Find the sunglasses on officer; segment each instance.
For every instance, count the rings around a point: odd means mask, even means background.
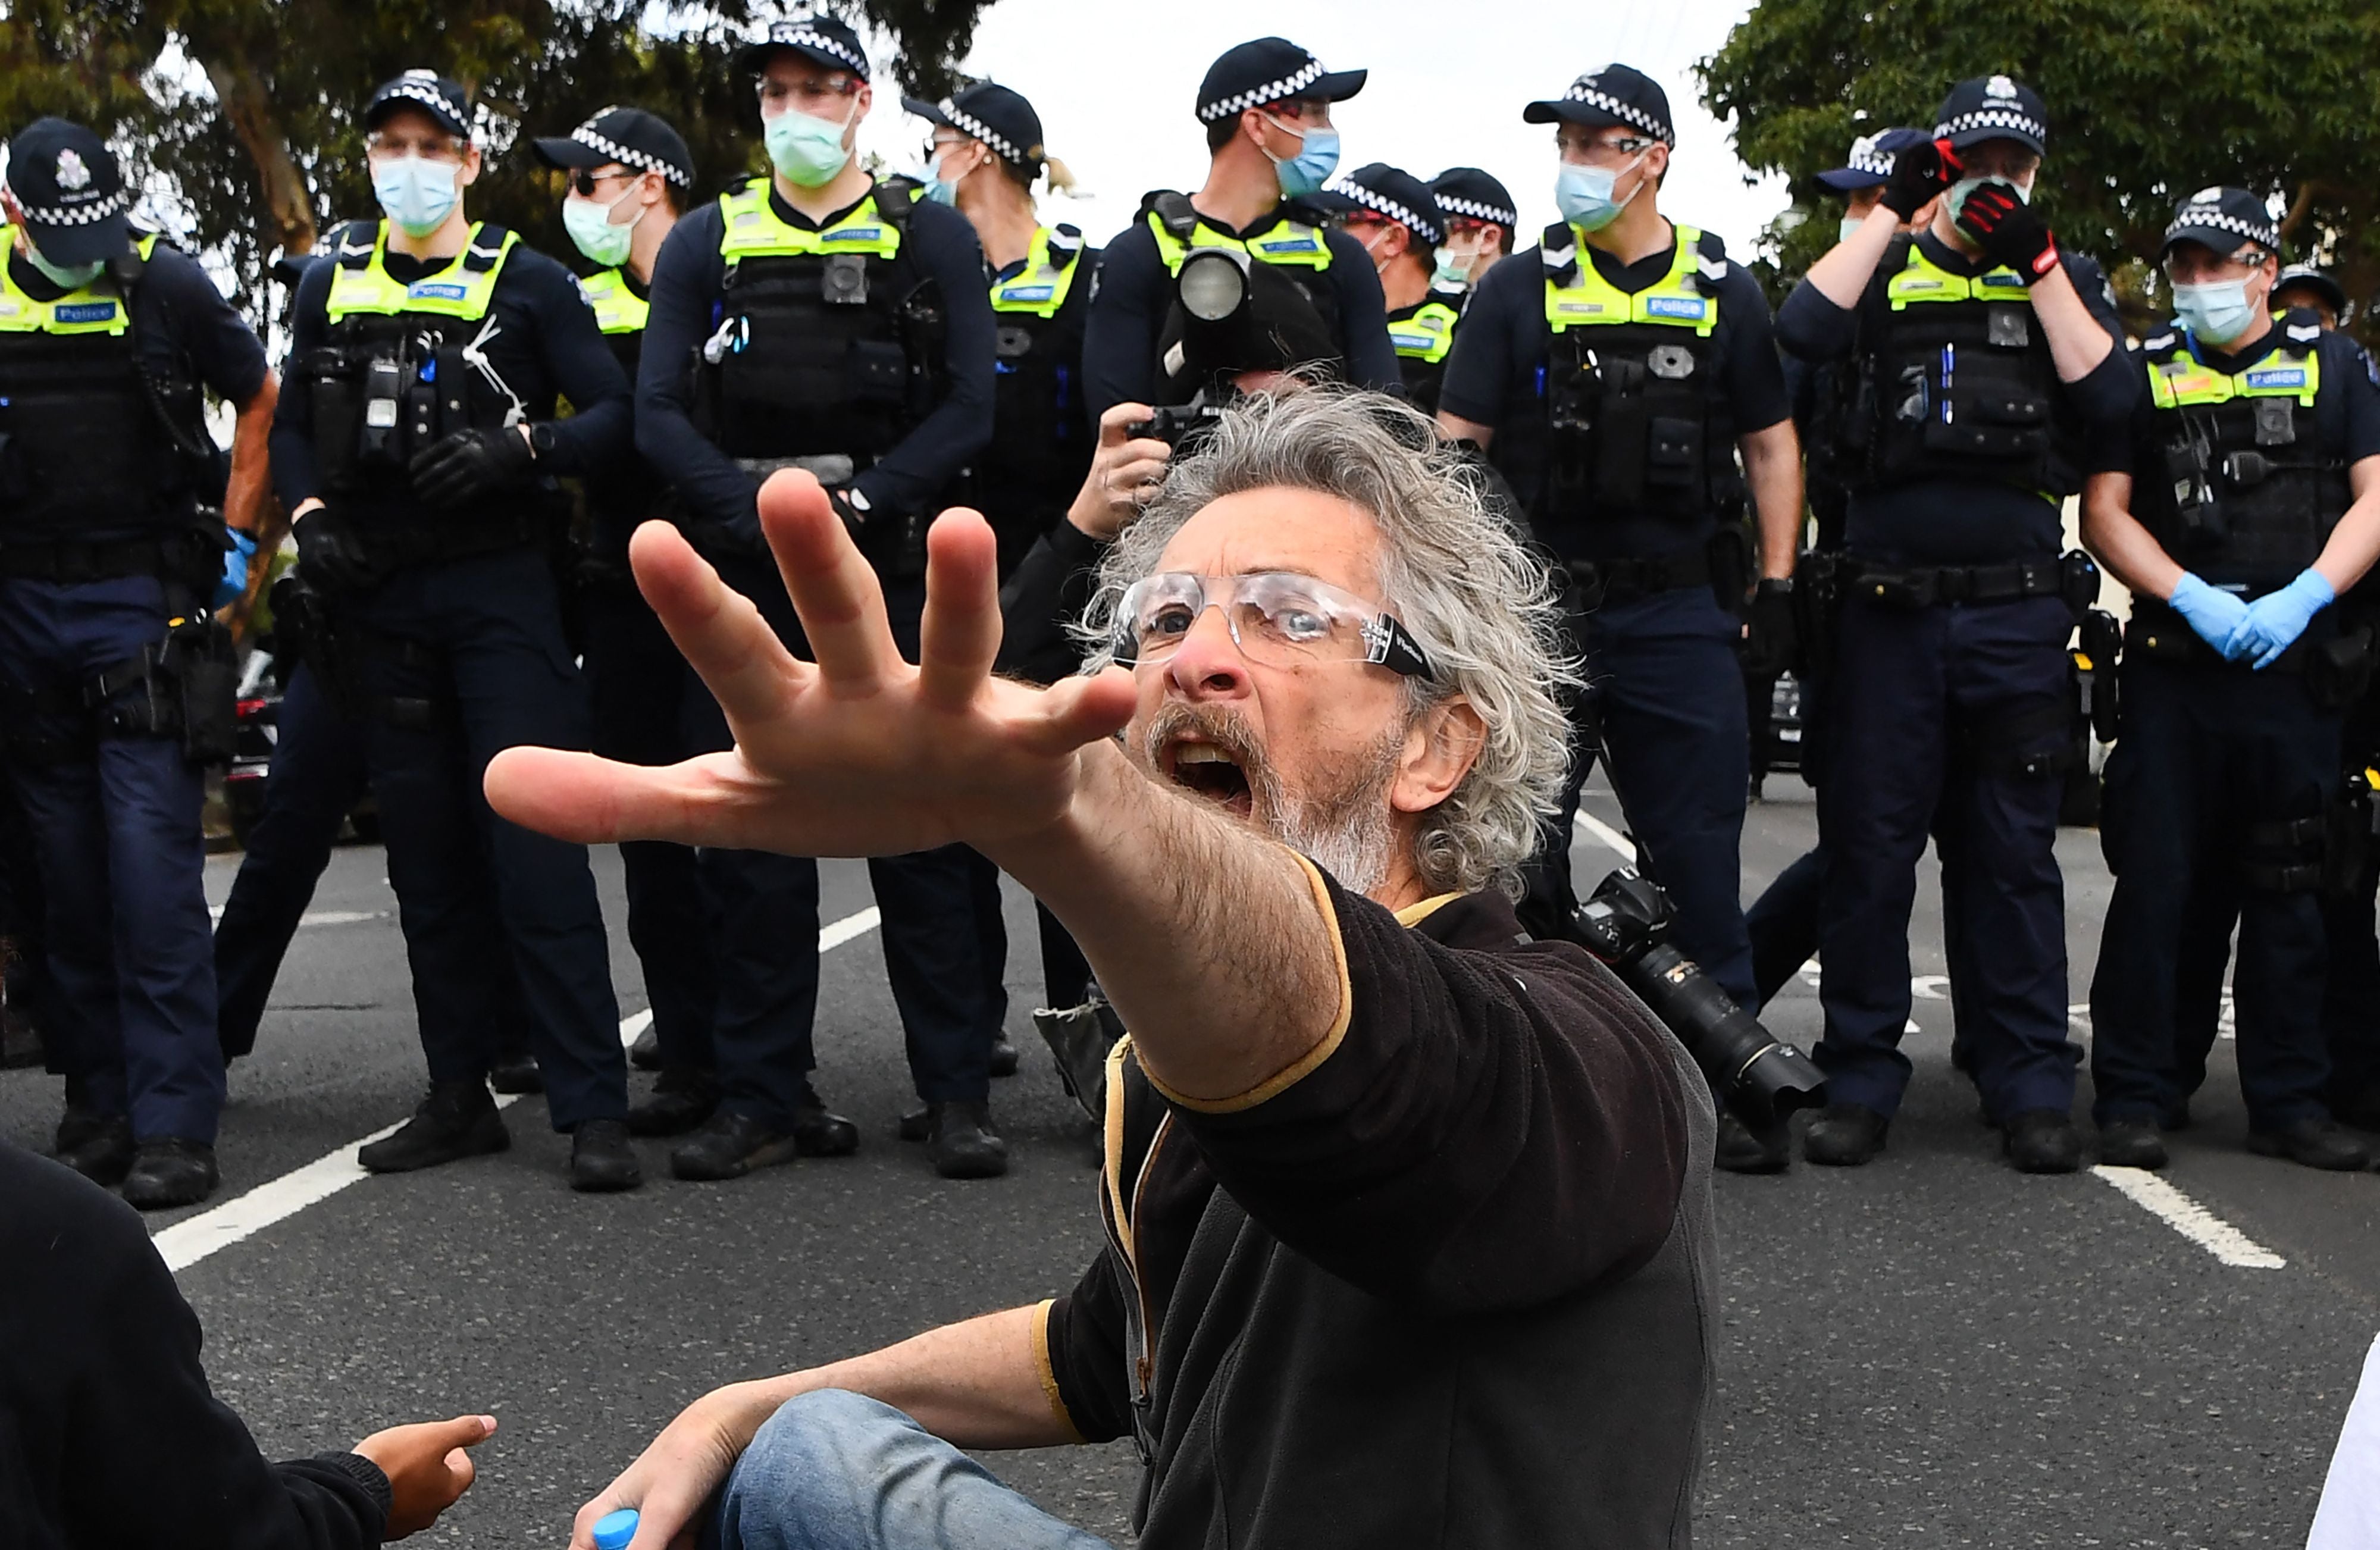
[[[623,168],[615,168],[608,170],[576,169],[567,179],[567,187],[581,198],[592,198],[600,186],[607,182],[621,180],[631,180],[643,175]]]
[[[1135,667],[1170,660],[1208,608],[1220,610],[1234,644],[1248,660],[1283,669],[1349,660],[1380,666],[1403,676],[1429,679],[1436,673],[1422,646],[1393,615],[1342,589],[1299,572],[1268,571],[1223,576],[1162,572],[1128,587],[1117,607],[1113,650],[1117,661]]]

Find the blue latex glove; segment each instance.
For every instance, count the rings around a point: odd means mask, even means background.
[[[2184,573],[2167,600],[2207,644],[2229,655],[2228,644],[2235,630],[2248,614],[2248,606],[2235,594],[2214,587],[2192,573]]]
[[[2260,670],[2270,666],[2300,637],[2314,615],[2336,599],[2333,587],[2315,570],[2309,567],[2284,587],[2252,602],[2223,650],[2232,660],[2253,656],[2253,667]]]
[[[241,530],[225,528],[233,547],[225,553],[223,573],[218,581],[211,603],[211,609],[218,610],[238,599],[244,594],[249,575],[249,562],[256,552],[257,545],[252,536]]]

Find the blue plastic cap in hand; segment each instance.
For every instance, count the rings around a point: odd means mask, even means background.
[[[591,1532],[596,1550],[625,1550],[634,1537],[639,1521],[639,1513],[634,1509],[624,1508],[609,1514],[598,1521]]]

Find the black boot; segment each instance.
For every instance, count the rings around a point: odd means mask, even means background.
[[[2047,1108],[2025,1110],[2010,1117],[2003,1127],[2004,1151],[2017,1170],[2031,1174],[2063,1174],[2076,1172],[2082,1166],[2083,1148],[2079,1130],[2067,1111]]]
[[[153,1138],[140,1142],[122,1188],[123,1199],[141,1210],[166,1209],[193,1205],[207,1199],[218,1187],[220,1177],[212,1145],[177,1138]]]
[[[2264,1156],[2285,1156],[2306,1167],[2332,1171],[2355,1171],[2370,1167],[2370,1151],[2362,1141],[2348,1133],[2337,1121],[2325,1116],[2311,1116],[2275,1131],[2251,1130],[2246,1140],[2249,1150]]]
[[[1006,1147],[993,1125],[987,1101],[961,1101],[929,1104],[929,1126],[926,1150],[938,1174],[949,1180],[986,1179],[1004,1174],[1008,1165]]]
[[[79,1117],[72,1109],[59,1126],[57,1160],[104,1188],[113,1188],[124,1180],[134,1161],[136,1149],[128,1118],[106,1117],[86,1110]]]
[[[2372,1132],[2380,1132],[2380,1081],[2366,1085],[2344,1102],[2334,1106],[2334,1116],[2342,1122],[2358,1129]]]
[[[2165,1168],[2170,1159],[2157,1123],[2142,1118],[2119,1118],[2107,1120],[2099,1125],[2099,1160],[2103,1166],[2154,1169]]]
[[[613,1193],[635,1189],[641,1183],[641,1170],[625,1122],[619,1120],[591,1120],[580,1122],[574,1130],[568,1173],[571,1189],[583,1193]]]
[[[629,1063],[638,1070],[650,1071],[661,1070],[662,1066],[656,1026],[649,1023],[631,1046],[628,1054]]]
[[[525,1050],[512,1050],[498,1055],[490,1070],[489,1085],[499,1095],[531,1095],[544,1092],[544,1084],[541,1074],[532,1057]]]
[[[804,1100],[795,1108],[793,1132],[798,1155],[808,1157],[838,1157],[850,1156],[857,1150],[859,1138],[858,1128],[853,1120],[829,1110],[814,1091],[808,1091]]]
[[[780,1131],[754,1116],[722,1109],[710,1115],[688,1139],[670,1153],[671,1172],[682,1181],[710,1181],[736,1179],[761,1168],[791,1162],[800,1152],[793,1131]]]
[[[63,1160],[66,1155],[81,1147],[98,1137],[113,1124],[128,1124],[128,1120],[121,1116],[111,1119],[70,1092],[55,1132],[53,1154]]]
[[[357,1160],[365,1169],[376,1173],[405,1172],[508,1149],[510,1136],[485,1084],[478,1081],[435,1083],[411,1120],[393,1134],[359,1148]]]
[[[1720,1108],[1714,1166],[1723,1170],[1750,1174],[1768,1174],[1785,1171],[1790,1166],[1790,1130],[1781,1122],[1760,1131],[1754,1131],[1730,1111]]]
[[[720,1088],[714,1072],[691,1068],[663,1072],[648,1099],[628,1108],[625,1123],[631,1135],[652,1137],[679,1135],[688,1132],[710,1118],[720,1102]]]
[[[996,1036],[990,1049],[989,1067],[990,1075],[994,1078],[1006,1078],[1015,1075],[1020,1064],[1020,1054],[1004,1032]]]
[[[1889,1121],[1886,1116],[1861,1106],[1847,1104],[1828,1104],[1804,1132],[1804,1158],[1815,1164],[1850,1167],[1865,1165],[1885,1148]]]

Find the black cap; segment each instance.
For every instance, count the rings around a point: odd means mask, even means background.
[[[6,183],[23,211],[34,247],[53,265],[75,266],[104,260],[125,251],[128,241],[128,212],[132,201],[115,156],[93,131],[58,117],[42,117],[12,139]]]
[[[866,49],[850,25],[831,12],[800,11],[771,24],[738,53],[737,63],[741,68],[757,73],[777,51],[791,49],[827,67],[851,71],[863,82],[871,79]]]
[[[1200,323],[1177,304],[1160,337],[1160,358],[1181,363],[1167,374],[1167,383],[1178,402],[1197,389],[1247,371],[1284,371],[1338,357],[1341,348],[1307,295],[1278,266],[1259,261],[1245,265],[1248,290],[1245,304],[1231,316],[1212,323]]]
[[[1963,150],[1997,138],[2016,140],[2036,155],[2045,154],[2048,128],[2046,106],[2034,91],[2005,74],[1964,79],[1953,87],[1937,112],[1933,139],[1949,139],[1953,150]]]
[[[1433,246],[1444,241],[1444,217],[1429,186],[1409,173],[1378,162],[1343,176],[1330,187],[1307,197],[1305,202],[1326,211],[1343,212],[1362,210],[1406,226],[1420,242]]]
[[[1465,218],[1497,224],[1511,229],[1518,224],[1518,209],[1510,192],[1499,180],[1477,167],[1452,167],[1440,174],[1429,186],[1443,215],[1449,218]]]
[[[1534,124],[1565,122],[1588,127],[1618,126],[1633,128],[1674,148],[1676,139],[1666,92],[1657,82],[1629,66],[1611,63],[1576,77],[1560,99],[1533,102],[1524,109],[1524,121]]]
[[[1279,37],[1268,37],[1239,44],[1221,54],[1208,69],[1197,91],[1196,115],[1202,122],[1212,123],[1269,103],[1301,99],[1317,99],[1336,103],[1360,92],[1367,78],[1367,70],[1329,72],[1307,50]]]
[[[2327,273],[2313,264],[2296,264],[2280,269],[2274,288],[2275,293],[2292,286],[2313,290],[2325,301],[2334,314],[2344,315],[2349,308],[2346,295],[2340,285]]]
[[[1889,181],[1898,153],[1927,143],[1934,138],[1918,128],[1896,126],[1853,140],[1845,166],[1817,174],[1819,182],[1843,192],[1881,187]]]
[[[1012,89],[985,81],[969,87],[936,104],[907,96],[901,99],[906,111],[986,144],[1003,160],[1019,166],[1038,169],[1046,158],[1041,122],[1028,101]]]
[[[2158,256],[2161,262],[2178,243],[2192,242],[2204,245],[2221,257],[2229,257],[2244,245],[2252,244],[2277,254],[2280,247],[2280,232],[2264,200],[2242,188],[2215,187],[2201,189],[2180,203],[2165,233]]]
[[[373,93],[363,115],[363,126],[367,131],[375,129],[390,115],[400,109],[412,108],[427,113],[449,134],[468,139],[472,135],[472,108],[468,92],[459,82],[425,68],[409,69],[380,86]]]
[[[691,188],[694,178],[691,153],[685,140],[666,121],[649,112],[632,107],[610,106],[596,113],[565,137],[541,137],[533,141],[537,155],[550,165],[572,171],[617,163],[638,172],[657,172],[680,188]]]

